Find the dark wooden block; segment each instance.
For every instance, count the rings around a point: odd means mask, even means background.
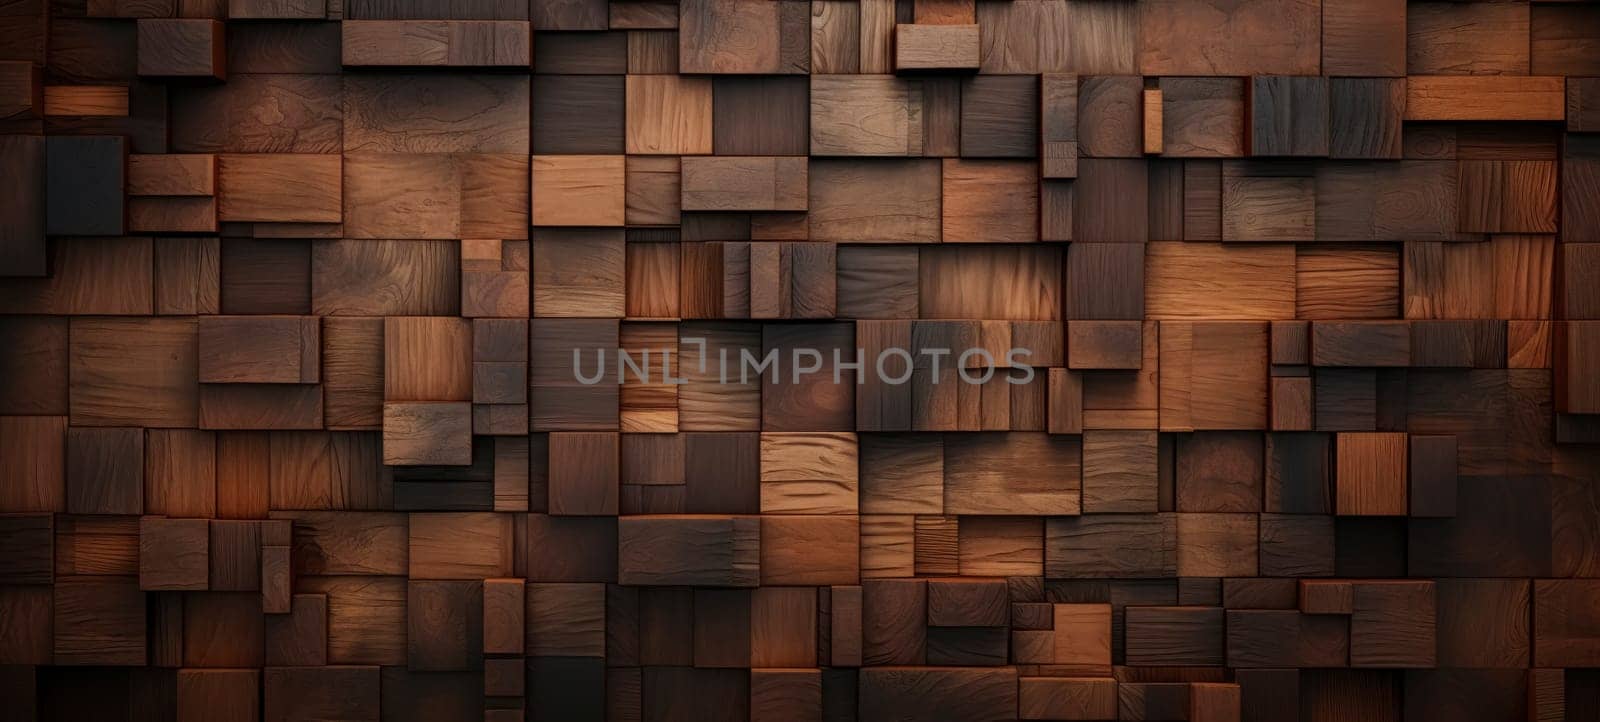
[[[1321,77],[1262,76],[1251,79],[1249,98],[1250,125],[1249,130],[1250,154],[1254,156],[1326,156],[1329,151],[1329,80]]]
[[[484,662],[485,600],[484,583],[476,581],[427,581],[411,580],[408,584],[407,668],[416,671],[448,672],[482,670]]]
[[[210,539],[209,522],[203,519],[169,519],[154,517],[146,517],[141,520],[139,534],[139,588],[145,590],[202,591],[210,588]]]
[[[118,428],[96,429],[68,429],[66,476],[67,499],[66,512],[82,514],[138,514],[144,511],[144,468],[145,434],[141,428]]]
[[[63,137],[49,137],[46,146],[46,229],[50,235],[84,235],[115,236],[124,234],[125,224],[124,192],[127,151],[126,138],[111,136]]]
[[[222,80],[227,78],[224,24],[218,20],[182,18],[142,18],[137,21],[138,35],[138,75],[143,76],[172,77],[201,77]]]
[[[1039,87],[1037,78],[1021,76],[980,76],[964,81],[961,97],[961,156],[966,157],[1035,157],[1038,152],[1038,127]]]

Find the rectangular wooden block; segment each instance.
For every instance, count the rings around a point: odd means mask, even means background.
[[[980,64],[980,39],[979,26],[975,24],[958,25],[906,24],[894,25],[894,70],[898,72],[977,70]]]
[[[1565,93],[1564,78],[1556,76],[1414,76],[1407,78],[1406,89],[1405,121],[1520,121],[1563,120],[1565,116]]]
[[[218,220],[225,222],[269,222],[338,223],[343,220],[342,199],[342,155],[262,153],[258,154],[224,154],[217,156],[217,186]]]
[[[141,18],[137,21],[138,41],[137,71],[140,76],[175,77],[200,77],[221,80],[226,78],[226,54],[224,42],[224,24],[217,20],[197,18]]]
[[[624,157],[620,156],[558,156],[535,155],[532,162],[532,221],[534,225],[565,226],[619,226],[624,224],[626,206]]]
[[[732,587],[754,587],[760,579],[760,524],[757,518],[728,516],[630,516],[619,519],[618,530],[619,578],[623,584],[644,585],[686,585]]]
[[[342,40],[340,44],[343,66],[529,67],[532,59],[533,36],[529,24],[523,21],[509,20],[363,20],[349,19],[341,23]]]
[[[317,383],[320,379],[321,346],[320,339],[320,319],[313,317],[243,317],[209,316],[201,319],[199,326],[199,357],[200,379],[201,383],[281,383],[300,384]]]
[[[808,207],[807,159],[778,157],[688,157],[682,161],[681,208],[686,211],[804,211]]]
[[[471,404],[464,402],[388,402],[383,405],[383,462],[390,465],[469,465],[472,460]]]

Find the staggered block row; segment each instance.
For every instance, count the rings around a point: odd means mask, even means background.
[[[1347,0],[532,0],[449,2],[363,0],[17,0],[0,11],[0,720],[815,722],[1070,720],[1229,722],[1586,722],[1600,718],[1600,10],[1594,3]]]

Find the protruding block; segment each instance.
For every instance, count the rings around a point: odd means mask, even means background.
[[[925,71],[976,71],[980,63],[980,28],[977,24],[959,25],[903,24],[894,26],[894,70],[899,73]]]
[[[210,538],[208,519],[169,519],[157,517],[144,517],[140,522],[139,545],[139,589],[149,591],[203,591],[209,588],[210,563],[208,554]]]
[[[535,155],[532,160],[532,224],[536,226],[620,226],[625,223],[626,209],[625,176],[625,156],[575,155]]]
[[[757,517],[703,515],[699,516],[631,516],[618,519],[618,581],[630,585],[685,585],[731,587],[755,587],[760,581],[760,525]]]
[[[259,383],[314,384],[320,380],[321,347],[319,318],[307,316],[203,316],[199,320],[199,378],[202,383]]]
[[[383,427],[383,463],[390,465],[424,466],[429,465],[468,465],[472,463],[472,431],[471,404],[466,402],[391,402],[384,404]]]
[[[171,77],[201,77],[222,80],[226,78],[226,54],[224,44],[224,22],[207,18],[141,18],[137,20],[138,48],[137,72],[139,76]]]
[[[1337,495],[1336,507],[1338,515],[1407,515],[1407,434],[1384,432],[1352,432],[1338,434],[1336,443]]]

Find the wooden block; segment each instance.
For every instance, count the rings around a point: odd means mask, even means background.
[[[1355,366],[1370,367],[1407,366],[1411,360],[1411,332],[1408,322],[1395,322],[1372,321],[1368,322],[1316,322],[1311,325],[1311,363],[1316,366]]]
[[[109,428],[105,429],[68,429],[66,436],[66,463],[65,470],[66,512],[82,514],[138,514],[144,509],[143,487],[144,433],[142,429]]]
[[[628,154],[692,155],[710,153],[712,149],[712,86],[709,79],[662,75],[629,75],[626,84],[626,150]]]
[[[1270,428],[1276,431],[1308,431],[1313,428],[1315,412],[1313,402],[1313,382],[1309,377],[1272,377],[1270,391],[1271,409]]]
[[[146,663],[146,598],[133,579],[117,577],[64,577],[56,579],[54,587],[53,616],[54,639],[53,663],[65,665],[106,665],[141,666]]]
[[[222,80],[226,78],[226,58],[223,23],[215,20],[180,18],[142,18],[137,21],[138,37],[138,75],[143,76],[172,77],[204,77]]]
[[[466,401],[471,399],[472,325],[463,319],[447,317],[390,317],[385,319],[383,336],[384,354],[384,400],[389,401]]]
[[[946,159],[942,176],[942,227],[944,242],[1029,242],[1038,240],[1038,229],[1033,220],[1037,213],[1037,166],[1031,163]]]
[[[923,100],[920,81],[883,76],[822,75],[813,78],[810,96],[810,152],[814,155],[857,155],[890,156],[920,155],[924,152]],[[860,123],[862,117],[885,118],[881,126],[875,125],[871,132],[865,132]]]
[[[682,164],[681,209],[688,211],[803,211],[807,209],[807,164],[805,159],[777,157],[702,157],[685,159]]]
[[[1337,437],[1337,513],[1341,515],[1403,515],[1407,513],[1406,473],[1407,465],[1407,447],[1405,433],[1340,433]]]
[[[1131,512],[1155,512],[1158,506],[1159,482],[1157,435],[1154,431],[1125,431],[1095,430],[1084,432],[1083,449],[1083,511],[1087,513]]]
[[[1219,607],[1153,607],[1129,607],[1125,614],[1125,653],[1128,664],[1138,666],[1161,665],[1213,665],[1223,663],[1223,609]]]
[[[1143,359],[1142,342],[1143,337],[1142,324],[1134,321],[1097,321],[1083,320],[1070,322],[1067,327],[1068,366],[1074,369],[1139,369]]]
[[[1192,722],[1227,722],[1240,719],[1242,703],[1241,688],[1239,684],[1214,683],[1195,683],[1190,685],[1189,694],[1189,714],[1188,719]]]
[[[129,115],[129,92],[126,87],[89,85],[45,85],[43,92],[45,117],[79,116],[94,117],[121,117]]]
[[[1260,76],[1252,78],[1248,93],[1250,154],[1256,156],[1323,156],[1329,153],[1329,99],[1328,80],[1319,77]]]
[[[977,70],[980,58],[979,26],[975,24],[902,24],[894,25],[894,72]]]
[[[266,668],[263,672],[263,721],[268,722],[287,722],[291,720],[317,717],[374,720],[380,704],[381,671],[377,666],[307,667]],[[231,0],[236,7],[246,0]]]
[[[1143,103],[1143,150],[1145,154],[1162,154],[1164,147],[1163,136],[1162,92],[1160,88],[1148,88],[1143,91],[1142,99]]]
[[[753,667],[814,667],[817,660],[817,596],[815,590],[803,587],[760,587],[751,593],[751,663]]]
[[[1277,175],[1275,168],[1259,163],[1246,164],[1224,163],[1222,197],[1223,202],[1222,239],[1226,241],[1275,241],[1312,240],[1315,235],[1315,188],[1313,178]]]
[[[857,441],[854,434],[836,433],[763,433],[760,440],[760,506],[763,514],[854,514],[858,509]]]
[[[925,658],[926,632],[926,582],[922,580],[896,580],[881,579],[863,581],[863,615],[862,619],[863,659],[867,665],[894,664],[920,664]]]
[[[743,517],[680,517],[657,516],[653,517],[624,517],[619,524],[619,570],[622,583],[643,585],[756,586],[759,579],[760,544],[758,519]]]
[[[1330,76],[1403,76],[1407,71],[1407,8],[1399,4],[1377,0],[1363,0],[1362,2],[1342,3],[1325,8],[1321,20],[1321,40],[1322,72]]]
[[[483,580],[483,652],[493,655],[520,655],[525,647],[523,636],[523,580]]]
[[[1053,634],[1055,639],[1054,664],[1093,668],[1100,668],[1111,664],[1112,610],[1109,604],[1055,604],[1054,609]]]
[[[483,668],[483,652],[479,643],[485,623],[482,583],[475,581],[421,581],[413,579],[408,582],[407,613],[407,629],[408,669],[437,672],[474,671]]]
[[[808,217],[811,239],[817,241],[935,242],[940,236],[938,201],[940,195],[940,164],[932,160],[881,161],[869,163],[830,159],[814,162],[809,170],[811,191]],[[815,136],[817,124],[813,113],[813,153],[833,154],[837,151],[818,150]],[[816,102],[818,88],[813,88],[813,108]]]
[[[752,669],[750,675],[750,720],[775,720],[808,719],[821,715],[823,700],[823,683],[821,670],[793,669]]]
[[[1244,155],[1247,149],[1246,112],[1246,84],[1243,78],[1197,78],[1169,77],[1160,79],[1159,87],[1162,97],[1162,147],[1164,156],[1197,158],[1234,157]]]
[[[72,423],[80,425],[137,425],[191,427],[197,425],[196,322],[192,319],[75,319],[71,325],[71,371],[74,382],[69,400]]]
[[[1020,677],[1019,682],[1018,713],[1022,720],[1086,720],[1115,718],[1118,713],[1117,681],[1111,678],[1073,677]]]
[[[1263,483],[1263,444],[1260,434],[1252,432],[1198,432],[1177,437],[1175,478],[1176,510],[1183,512],[1254,512],[1262,509]]]
[[[1012,715],[1018,704],[1017,672],[1013,667],[994,668],[901,668],[863,669],[860,675],[860,713],[862,718],[875,719],[903,715],[915,718],[947,715],[962,719],[994,718],[997,710],[1004,710],[1003,715]]]
[[[265,546],[261,546],[261,577],[259,584],[262,594],[262,606],[264,614],[287,614],[292,612],[292,576],[291,547],[284,545]]]
[[[291,598],[291,611],[286,615],[270,615],[265,618],[265,662],[272,666],[321,666],[327,662],[327,599],[324,595],[296,594]]]
[[[549,507],[552,514],[582,515],[615,514],[618,502],[619,464],[619,439],[617,433],[597,432],[560,432],[549,436]]]
[[[767,6],[756,6],[731,0],[693,0],[680,4],[678,73],[804,74],[810,71],[809,32],[810,23],[805,4],[786,0]]]
[[[1320,59],[1319,18],[1316,6],[1303,3],[1271,8],[1246,8],[1218,7],[1202,0],[1169,0],[1139,11],[1140,38],[1139,67],[1144,75],[1250,75],[1265,71],[1311,74],[1318,71]],[[1281,39],[1280,47],[1261,49],[1256,44],[1270,38]]]
[[[1277,245],[1247,246],[1197,243],[1161,243],[1149,243],[1146,249],[1145,305],[1147,314],[1155,319],[1218,318],[1280,319],[1293,317],[1294,255],[1291,248]],[[1203,277],[1214,291],[1200,292],[1196,279]]]
[[[1331,78],[1329,82],[1329,154],[1335,158],[1400,158],[1402,153],[1401,127],[1406,105],[1406,82],[1398,78]]]
[[[39,66],[27,61],[16,60],[0,63],[0,118],[11,120],[41,117],[43,112],[43,92],[42,77]]]
[[[523,658],[493,658],[484,660],[484,685],[483,694],[487,697],[521,697],[526,689],[527,665]],[[511,714],[510,720],[519,720],[524,711],[520,708],[501,710],[485,710],[486,714]]]
[[[1560,77],[1540,76],[1412,76],[1406,82],[1405,121],[1512,121],[1563,120],[1565,115],[1564,79]]]
[[[1348,664],[1350,649],[1349,626],[1345,618],[1327,615],[1306,615],[1294,610],[1259,610],[1231,609],[1226,612],[1228,666],[1254,668],[1308,666],[1343,666]]]
[[[1409,438],[1409,491],[1410,512],[1413,516],[1434,517],[1450,517],[1456,514],[1458,457],[1456,437],[1444,435],[1416,435]]]
[[[181,669],[177,673],[176,689],[177,703],[177,719],[189,722],[211,719],[218,715],[247,722],[255,722],[260,719],[261,670],[237,670]]]
[[[127,191],[130,196],[212,196],[215,191],[215,156],[208,154],[132,154],[128,156],[127,173]]]
[[[1160,425],[1163,430],[1263,428],[1266,424],[1267,398],[1266,366],[1268,330],[1264,324],[1214,322],[1178,323],[1168,322],[1160,326]]]
[[[1344,581],[1302,580],[1299,585],[1299,593],[1300,597],[1299,608],[1301,612],[1306,614],[1351,615],[1354,609],[1354,584]]]
[[[383,404],[383,458],[386,465],[466,465],[471,463],[471,405],[467,403],[437,402],[391,402]]]
[[[1352,667],[1433,667],[1436,660],[1436,640],[1435,631],[1436,595],[1434,582],[1429,581],[1374,581],[1355,584],[1353,612],[1350,622],[1350,662]]]
[[[156,517],[144,517],[140,522],[139,545],[139,589],[144,590],[205,590],[209,588],[209,527],[205,519],[168,519]]]
[[[1231,513],[1178,513],[1177,518],[1177,563],[1178,575],[1186,577],[1244,577],[1255,576],[1258,570],[1258,521],[1255,515]]]
[[[1595,658],[1597,650],[1594,637],[1584,620],[1581,610],[1593,602],[1599,589],[1590,580],[1535,580],[1533,588],[1533,624],[1534,664],[1539,667],[1575,664],[1588,664]]]
[[[4,564],[0,564],[0,577],[8,584],[48,584],[52,582],[54,565],[54,531],[50,515],[14,515],[0,518],[0,545],[7,554]]]
[[[623,240],[619,232],[599,230],[540,231],[533,242],[533,310],[539,317],[572,317],[621,316],[625,313],[624,299],[625,281]]]
[[[1546,233],[1555,231],[1556,216],[1555,161],[1461,161],[1459,165],[1458,204],[1462,210],[1459,229],[1464,232],[1517,233]]]
[[[341,156],[330,155],[287,154],[222,154],[217,157],[217,186],[218,220],[225,222],[261,222],[339,223],[343,218],[340,200],[342,187]]]
[[[478,579],[504,577],[510,572],[513,542],[511,518],[489,513],[421,513],[410,515],[408,563],[411,577],[425,579]]]
[[[199,324],[199,375],[201,383],[317,383],[320,378],[320,320],[314,317],[217,317],[205,317]]]
[[[1600,410],[1600,387],[1590,381],[1594,376],[1583,372],[1590,364],[1585,360],[1592,357],[1591,351],[1600,341],[1600,323],[1585,321],[1568,321],[1556,325],[1554,358],[1555,366],[1555,401],[1557,411],[1565,413],[1589,413]]]
[[[815,585],[834,584],[849,585],[858,583],[860,555],[859,520],[853,516],[794,516],[766,515],[761,518],[760,545],[760,575],[763,584],[780,585]]]
[[[624,159],[620,156],[542,156],[533,157],[532,204],[532,222],[536,225],[567,226],[621,226],[625,221],[626,204]]]
[[[533,42],[529,24],[511,20],[348,20],[341,23],[342,65],[348,66],[529,67]]]
[[[1142,128],[1142,81],[1136,76],[1094,76],[1080,78],[1076,96],[1077,103],[1075,120],[1078,147],[1085,157],[1130,158],[1140,156],[1142,145],[1137,132]]]
[[[946,437],[945,510],[947,514],[1034,515],[1077,514],[1080,510],[1079,484],[1062,484],[1061,480],[1081,478],[1081,443],[1078,439],[1034,433],[1017,433]]]
[[[984,627],[1005,626],[1009,624],[1009,592],[1004,580],[960,577],[947,579],[929,579],[927,590],[927,625],[935,627]]]
[[[233,520],[212,520],[209,531],[209,545],[210,589],[216,591],[260,591],[261,574],[261,554],[260,523],[255,521]]]

